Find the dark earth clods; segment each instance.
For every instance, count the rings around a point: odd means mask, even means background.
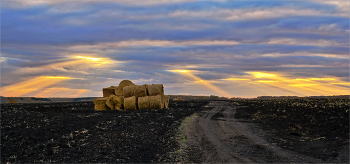
[[[177,138],[177,131],[184,118],[196,113],[203,112],[210,109],[206,106],[209,101],[171,101],[168,109],[125,111],[95,111],[93,102],[34,103],[30,104],[1,104],[1,163],[34,163],[38,162],[81,163],[130,163],[141,162],[145,163],[166,162],[177,162],[176,152],[179,148]],[[236,119],[255,123],[266,132],[265,140],[277,145],[282,148],[320,159],[325,162],[339,159],[345,162],[349,162],[349,98],[314,99],[304,99],[250,100],[240,100],[230,101],[233,106],[237,106]],[[221,119],[222,113],[218,112],[212,119]],[[197,153],[189,152],[193,157]]]
[[[331,98],[313,99],[287,99],[255,100],[243,100],[234,102],[234,104],[239,104],[235,118],[258,123],[259,126],[267,132],[266,138],[270,143],[274,143],[285,149],[290,150],[315,158],[321,159],[325,162],[340,158],[341,161],[345,162],[349,162],[349,98]]]
[[[209,101],[180,101],[178,102],[170,102],[169,109],[156,109],[129,111],[118,111],[114,110],[106,111],[95,111],[93,102],[73,102],[51,103],[11,104],[1,104],[1,163],[9,162],[14,163],[58,162],[61,163],[105,163],[113,163],[120,162],[124,163],[147,162],[171,162],[175,159],[169,158],[168,152],[174,152],[178,149],[176,138],[176,132],[181,123],[184,118],[191,115],[196,112],[207,109],[204,107]]]

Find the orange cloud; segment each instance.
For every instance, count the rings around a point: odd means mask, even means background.
[[[244,78],[225,78],[227,79],[222,79],[225,80],[238,81],[250,81],[250,79]]]
[[[33,79],[29,80],[14,84],[4,87],[1,88],[1,95],[7,97],[17,97],[36,91],[65,80],[72,79],[71,77],[55,76],[41,76]]]
[[[55,96],[60,97],[59,95],[64,97],[68,97],[79,96],[88,91],[87,90],[75,89],[70,89],[54,88],[44,89],[49,86],[60,82],[65,80],[72,79],[71,77],[57,76],[40,76],[29,80],[14,84],[1,88],[1,95],[7,97],[17,97],[25,95],[26,96],[46,97],[50,97]],[[101,66],[107,64],[111,62],[108,58],[102,58],[86,56],[82,56],[85,54],[81,54],[71,57],[76,60],[51,64],[38,67],[39,68],[50,69],[52,68],[57,69],[61,69],[66,66],[75,66],[84,65],[89,64],[87,65]]]
[[[336,78],[329,78],[331,77],[323,78],[314,78],[316,77],[308,78],[294,78],[296,79],[287,78],[283,77],[283,76],[271,73],[259,72],[248,72],[255,77],[255,79],[251,79],[257,84],[262,83],[267,84],[271,86],[281,88],[285,90],[290,90],[288,91],[299,93],[305,96],[316,95],[344,95],[349,94],[349,88],[335,85],[332,85],[337,83],[335,82],[341,83],[345,83],[347,82],[337,80]],[[261,78],[268,79],[266,80],[254,80]],[[333,83],[327,83],[328,81]]]
[[[219,95],[222,96],[228,97],[232,97],[232,95],[221,89],[216,86],[215,86],[208,81],[204,80],[199,77],[192,74],[190,70],[171,70],[171,72],[181,73],[183,75],[194,81],[199,83],[200,84],[201,84],[207,88],[211,89],[213,91]]]
[[[110,63],[110,61],[106,58],[98,58],[94,57],[82,56],[75,56],[75,58],[81,59],[89,63],[90,61],[90,63],[94,63],[95,66],[101,66],[99,65]]]
[[[48,88],[33,95],[35,97],[79,97],[85,93],[90,91],[86,89],[74,89],[59,87],[55,87],[53,88]]]

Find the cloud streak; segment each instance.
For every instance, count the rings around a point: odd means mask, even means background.
[[[127,0],[86,0],[78,2],[80,4],[88,4],[93,3],[91,4],[98,3],[114,3],[127,5],[134,6],[152,6],[166,4],[173,4],[184,3],[193,1],[195,0],[161,0],[163,1],[155,0],[135,0],[131,2]],[[20,8],[25,8],[43,5],[58,5],[66,3],[72,4],[70,3],[77,3],[77,2],[78,1],[70,0],[62,0],[58,1],[44,0],[12,0],[10,1],[4,1],[3,5],[7,7]]]
[[[304,9],[292,8],[289,7],[285,8],[275,8],[263,9],[259,8],[249,9],[237,9],[231,10],[227,9],[225,10],[219,9],[215,9],[208,11],[178,11],[170,14],[170,16],[175,17],[190,18],[215,19],[231,21],[253,20],[266,19],[276,18],[280,17],[301,16],[330,16],[349,17],[349,15],[345,13],[329,13],[312,9]]]
[[[2,96],[13,97],[19,97],[27,94],[41,89],[51,85],[62,81],[65,80],[71,79],[70,77],[54,76],[43,76],[22,82],[4,87],[1,88],[1,94]]]
[[[9,93],[7,86],[21,91],[25,96],[101,96],[101,88],[117,84],[124,79],[129,79],[137,84],[152,83],[164,83],[166,94],[188,93],[195,95],[209,95],[251,97],[262,95],[324,95],[342,93],[347,94],[349,78],[349,19],[348,10],[350,2],[344,1],[184,1],[162,0],[130,1],[94,0],[80,1],[64,0],[60,1],[38,0],[4,0],[1,5],[1,45],[1,90],[7,91],[0,94]],[[29,80],[39,81],[44,77],[68,77],[73,78],[52,83],[42,80],[50,85],[40,88],[32,86],[22,87],[24,83],[33,83]],[[249,72],[257,72],[277,75],[273,77],[258,78]],[[169,70],[189,70],[187,73],[167,71]]]

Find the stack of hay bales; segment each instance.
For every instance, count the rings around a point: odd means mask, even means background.
[[[107,88],[103,88],[103,98],[99,98],[94,100],[96,110],[106,110],[110,109],[115,110],[113,109],[120,110],[130,110],[147,109],[151,109],[168,108],[169,101],[169,97],[164,94],[164,88],[162,84],[152,84],[150,85],[146,84],[140,85],[136,85],[129,80],[124,80],[120,82],[119,86],[112,86]]]

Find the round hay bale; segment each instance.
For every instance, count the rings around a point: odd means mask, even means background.
[[[120,82],[119,85],[120,86],[126,87],[124,86],[136,85],[134,83],[129,80],[124,80]]]
[[[124,108],[124,104],[123,106],[124,101],[124,97],[122,96],[111,95],[111,96],[107,98],[106,104],[110,109],[115,110],[113,109],[122,110]]]
[[[114,96],[113,99],[114,105],[114,109],[120,110],[124,109],[124,97],[122,96]]]
[[[161,95],[156,95],[158,96],[149,96],[150,108],[151,109],[158,109],[162,108],[162,103],[161,98],[162,100]]]
[[[113,102],[114,97],[117,97],[114,95],[110,95],[107,99],[106,104],[109,108],[113,110],[114,108],[115,110],[114,100]]]
[[[116,88],[112,86],[113,87],[104,88],[102,89],[103,93],[103,97],[107,98],[111,95],[115,95],[115,90]]]
[[[107,110],[109,109],[107,105],[106,104],[107,98],[96,98],[98,99],[94,99],[93,101],[95,105],[95,110]]]
[[[137,110],[136,98],[135,96],[131,96],[133,97],[124,98],[124,109],[127,110]]]
[[[147,88],[145,83],[144,85],[135,85],[134,88],[134,93],[136,97],[136,98],[141,97],[148,96],[147,92]]]
[[[115,91],[115,95],[119,96],[123,96],[124,95],[123,92],[123,88],[127,86],[136,85],[129,80],[124,80],[122,81],[121,81],[119,85],[116,89]]]
[[[115,90],[115,95],[118,96],[123,96],[123,87],[122,86],[118,86]]]
[[[141,109],[150,109],[150,105],[149,96],[144,96],[146,97],[139,97],[138,100],[138,108]]]
[[[126,98],[130,97],[135,96],[134,87],[135,89],[134,85],[129,85],[131,86],[127,86],[123,88],[123,94],[124,98]]]
[[[162,84],[154,84],[150,85],[147,85],[148,95],[151,96],[161,95],[164,94],[164,89]]]
[[[162,95],[162,98],[163,108],[167,108],[166,109],[168,108],[169,100],[169,96],[165,95]]]

